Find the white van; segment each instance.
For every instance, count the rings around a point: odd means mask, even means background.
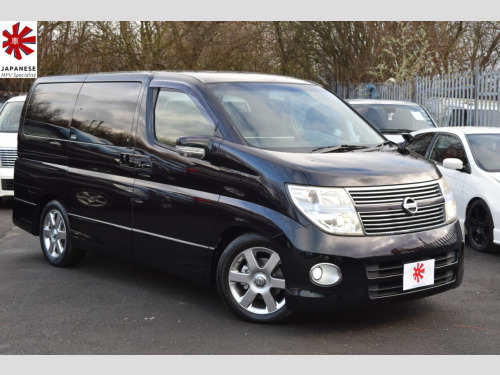
[[[27,96],[18,96],[10,99],[3,105],[0,111],[0,178],[1,182],[0,189],[0,202],[5,196],[14,196],[14,164],[17,157],[17,134],[22,110],[26,97]]]

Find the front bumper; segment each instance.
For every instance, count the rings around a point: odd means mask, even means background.
[[[385,302],[415,299],[439,293],[459,286],[463,277],[463,263],[464,239],[458,222],[439,228],[420,232],[388,236],[344,237],[328,235],[312,226],[299,229],[275,238],[281,251],[285,253],[281,258],[286,279],[286,304],[292,310],[331,310],[361,307]],[[403,291],[403,264],[435,258],[435,285]],[[316,263],[333,263],[342,270],[342,281],[337,285],[330,287],[315,286],[309,279],[309,271]]]
[[[13,196],[14,194],[14,169],[12,168],[8,168],[0,167],[0,197]]]

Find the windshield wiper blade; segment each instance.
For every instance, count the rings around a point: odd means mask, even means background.
[[[369,146],[351,145],[343,144],[345,145],[335,146],[330,146],[320,147],[312,150],[311,152],[314,153],[320,152],[323,153],[336,152],[338,151],[343,152],[369,148]]]
[[[406,129],[379,129],[379,131],[383,134],[391,134],[406,133],[410,133],[414,130]]]

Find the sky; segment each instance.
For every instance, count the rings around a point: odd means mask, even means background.
[[[419,0],[418,2],[401,0],[358,0],[354,1],[336,0],[254,0],[250,1],[232,0],[187,0],[183,1],[153,0],[143,0],[139,1],[123,0],[115,4],[98,0],[87,0],[83,2],[76,2],[65,0],[47,0],[41,1],[27,0],[20,3],[11,3],[0,12],[0,20],[161,20],[207,21],[212,20],[239,20],[243,21],[254,20],[368,20],[422,20],[435,21],[458,20],[485,21],[498,19],[499,2],[484,0],[467,1],[461,0]]]

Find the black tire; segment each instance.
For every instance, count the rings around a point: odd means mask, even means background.
[[[42,212],[40,223],[40,229],[39,234],[42,251],[46,259],[51,265],[59,267],[68,267],[75,266],[81,262],[85,256],[85,252],[81,250],[75,249],[71,246],[70,239],[70,230],[68,216],[63,206],[57,201],[54,200],[47,203]]]
[[[265,323],[274,323],[285,320],[291,313],[286,307],[285,298],[285,279],[281,265],[281,260],[277,252],[272,249],[272,244],[264,237],[255,233],[249,233],[241,236],[230,243],[224,251],[219,260],[216,277],[217,287],[220,295],[225,304],[239,317],[247,321]]]
[[[481,200],[477,200],[472,203],[469,209],[467,217],[467,233],[470,245],[477,251],[482,252],[490,252],[494,250],[493,237],[493,233],[494,225],[490,210],[485,202]]]

